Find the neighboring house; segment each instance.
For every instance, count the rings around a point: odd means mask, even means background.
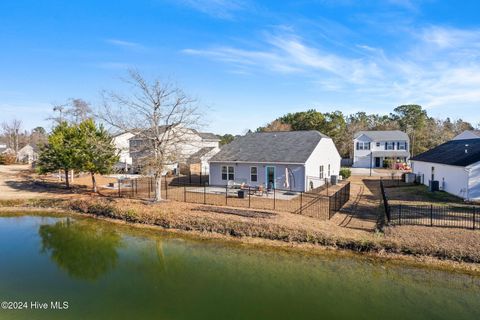
[[[130,149],[129,140],[136,135],[131,132],[123,132],[113,136],[113,141],[112,141],[116,148],[120,158],[119,163],[115,166],[121,170],[127,171],[131,168],[132,164],[132,157],[130,156],[130,152],[129,147]]]
[[[38,150],[37,146],[33,146],[29,144],[27,144],[27,145],[20,149],[17,154],[17,161],[22,163],[26,163],[30,164],[34,162],[38,159]]]
[[[324,184],[325,179],[329,179],[333,175],[339,175],[341,158],[331,138],[317,131],[292,131],[288,132],[272,132],[252,133],[236,138],[229,144],[223,146],[219,152],[209,160],[210,170],[209,181],[211,185],[227,185],[230,181],[247,184],[251,186],[263,186],[269,188],[286,189],[296,191],[306,191]]]
[[[466,130],[461,133],[453,138],[452,140],[457,140],[472,139],[476,139],[480,138],[480,130]]]
[[[10,148],[5,145],[0,145],[0,154],[6,154],[15,155],[15,151],[11,148]]]
[[[175,160],[166,166],[165,171],[176,171],[178,174],[180,167],[185,171],[180,173],[188,173],[188,166],[187,164],[190,157],[204,148],[219,148],[219,143],[220,139],[214,133],[200,132],[196,131],[198,130],[181,127],[171,129],[181,131],[172,135],[179,137],[174,139],[177,140],[169,143],[171,150],[168,150],[170,158]],[[141,170],[143,162],[148,160],[151,156],[151,151],[149,147],[150,142],[145,139],[145,135],[141,134],[138,134],[129,139],[129,147],[133,170],[137,172]],[[204,155],[203,156],[208,157],[208,155]]]
[[[220,151],[220,147],[204,147],[189,157],[187,161],[188,170],[190,174],[205,175],[209,175],[209,165],[208,161],[217,153]]]
[[[464,139],[462,140],[452,140],[445,143],[422,154],[416,156],[411,159],[413,172],[421,176],[422,184],[429,185],[430,181],[439,181],[440,188],[445,191],[468,200],[480,200],[480,139]]]
[[[410,144],[409,138],[407,134],[398,130],[393,130],[389,131],[360,131],[355,134],[353,142],[354,146],[353,161],[352,167],[359,168],[382,168],[386,159],[392,160],[395,163],[405,163],[409,160],[410,154],[409,150]]]

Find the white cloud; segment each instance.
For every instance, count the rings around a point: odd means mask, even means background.
[[[343,92],[354,98],[385,101],[391,105],[408,101],[422,104],[428,108],[439,108],[453,105],[464,106],[480,105],[480,30],[468,30],[448,28],[439,26],[429,26],[411,33],[407,46],[402,50],[372,46],[368,44],[355,45],[341,44],[349,50],[340,50],[334,47],[327,47],[322,43],[311,43],[287,30],[283,30],[283,34],[268,34],[259,45],[262,49],[248,49],[222,46],[205,49],[187,49],[182,51],[189,55],[203,56],[226,63],[231,67],[253,74],[259,71],[275,73],[286,75],[297,74],[305,77],[305,84],[312,83],[318,90]]]
[[[242,0],[181,0],[176,2],[208,15],[218,18],[223,19],[232,19],[237,11],[243,10],[247,8],[247,3]]]
[[[140,44],[135,42],[127,41],[119,39],[106,39],[105,41],[109,44],[119,47],[128,49],[141,50],[145,49],[145,47],[144,46]]]

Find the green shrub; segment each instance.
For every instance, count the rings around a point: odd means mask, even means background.
[[[383,162],[383,167],[386,168],[393,168],[393,165],[394,163],[392,159],[385,159]]]
[[[344,179],[348,179],[351,175],[351,170],[348,168],[341,168],[340,170],[340,174]]]

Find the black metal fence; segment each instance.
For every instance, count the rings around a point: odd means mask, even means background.
[[[424,205],[404,204],[390,204],[385,191],[385,180],[380,180],[380,186],[385,214],[388,222],[393,225],[419,225],[426,226],[447,227],[473,229],[474,230],[480,228],[480,207],[476,206],[458,205],[438,205],[428,204]]]
[[[249,187],[242,188],[238,187],[203,184],[191,183],[186,179],[161,179],[161,198],[177,201],[210,205],[238,207],[289,212],[308,216],[324,220],[329,219],[350,199],[350,183],[348,182],[330,196],[311,192],[302,192],[280,189],[265,189]],[[136,179],[120,180],[116,189],[110,192],[119,197],[151,199],[155,196],[155,182],[153,178],[147,177]]]
[[[398,205],[390,205],[390,212],[391,216],[390,223],[397,225],[416,225],[431,226],[448,227],[472,229],[474,230],[480,228],[480,223],[479,218],[480,208],[475,206],[457,206],[425,205],[408,205],[400,204]]]
[[[401,175],[392,175],[388,178],[382,177],[379,179],[382,181],[385,188],[393,187],[412,186],[416,184],[414,183],[406,183],[403,176]]]
[[[384,209],[385,215],[389,223],[391,220],[391,216],[390,207],[388,201],[388,199],[385,192],[385,188],[383,179],[381,179],[380,182],[380,187]]]
[[[329,219],[337,212],[349,201],[350,197],[350,182],[347,183],[347,184],[330,196],[329,197]]]

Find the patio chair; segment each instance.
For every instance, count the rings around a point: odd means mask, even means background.
[[[262,184],[260,185],[259,185],[256,191],[257,195],[261,196],[266,195],[268,195],[268,193],[263,184]]]

